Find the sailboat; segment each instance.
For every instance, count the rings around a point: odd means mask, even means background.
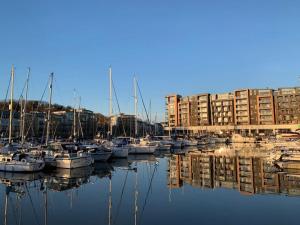
[[[151,142],[149,138],[144,138],[142,139],[134,139],[132,143],[129,146],[129,154],[153,154],[158,148],[158,143],[154,142]],[[138,105],[137,88],[137,81],[135,77],[133,82],[134,86],[134,98],[135,118],[135,137],[139,136],[138,135],[138,115],[137,109]]]
[[[116,143],[112,142],[108,142],[104,144],[105,147],[111,150],[112,153],[112,157],[117,158],[127,158],[129,149],[128,143],[124,142],[120,142]],[[109,115],[111,119],[112,115],[112,69],[110,66],[109,71],[110,90],[110,105],[109,103],[110,109],[110,113]],[[110,120],[110,130],[109,132],[111,137],[112,135],[112,131],[113,131],[112,127],[112,123]]]
[[[0,171],[19,172],[34,172],[43,170],[45,166],[45,164],[44,160],[37,158],[35,158],[24,152],[22,152],[17,149],[13,146],[12,138],[12,134],[13,108],[14,86],[14,66],[12,66],[11,73],[11,80],[10,89],[11,89],[10,93],[11,95],[9,108],[10,108],[9,132],[9,140],[8,145],[0,149]]]
[[[93,165],[94,161],[90,154],[84,151],[80,150],[79,146],[75,143],[71,142],[60,143],[62,142],[53,143],[49,144],[50,129],[51,121],[51,112],[52,100],[53,82],[53,78],[54,74],[52,72],[50,76],[49,95],[49,105],[47,119],[47,124],[46,145],[43,151],[45,154],[45,161],[47,166],[52,167],[58,168],[73,169]],[[76,111],[74,106],[74,138],[76,138]]]

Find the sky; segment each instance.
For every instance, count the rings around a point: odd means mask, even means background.
[[[300,86],[300,62],[300,0],[218,0],[150,0],[53,0],[49,1],[31,0],[0,0],[0,99],[4,99],[9,80],[11,65],[16,67],[15,97],[19,97],[27,75],[27,68],[31,67],[30,94],[30,99],[41,99],[50,73],[54,71],[54,102],[66,105],[74,105],[74,88],[81,99],[81,106],[107,115],[109,111],[109,90],[108,67],[112,66],[114,84],[122,112],[133,113],[133,77],[136,75],[147,109],[151,101],[152,119],[163,120],[165,111],[164,96],[171,93],[186,95],[201,93],[220,93],[242,88],[274,88],[290,86]],[[139,104],[139,116],[145,116],[140,99]],[[114,98],[114,112],[119,112]]]

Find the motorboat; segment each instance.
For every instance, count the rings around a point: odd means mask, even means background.
[[[81,145],[80,148],[85,151],[89,153],[96,162],[105,162],[109,160],[109,159],[112,155],[112,151],[111,151],[103,146],[102,145],[98,145],[92,144],[94,145]]]
[[[57,168],[60,168],[71,169],[84,167],[92,165],[94,163],[94,159],[92,157],[88,152],[81,150],[80,150],[79,146],[75,143],[52,143],[48,149],[44,151],[45,153],[45,161],[47,166],[53,166]]]
[[[32,157],[28,154],[17,150],[10,145],[7,145],[0,150],[0,171],[15,172],[35,172],[43,170],[45,166],[45,163],[43,159],[37,159]]]
[[[145,139],[135,140],[133,140],[133,143],[129,144],[129,154],[152,154],[158,149],[159,145],[158,143],[154,142],[152,142],[146,138]]]

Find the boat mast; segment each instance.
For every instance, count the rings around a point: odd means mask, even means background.
[[[29,66],[28,71],[26,83],[26,87],[25,100],[22,113],[22,130],[21,135],[22,133],[21,139],[22,137],[21,141],[22,146],[23,145],[25,141],[25,131],[26,115],[26,107],[28,99],[29,84],[30,74],[31,70]]]
[[[138,135],[138,117],[137,119],[138,115],[138,104],[137,89],[137,84],[136,77],[134,77],[134,102],[135,118],[135,137],[139,136]]]
[[[109,67],[109,82],[110,86],[109,95],[109,102],[110,100],[109,106],[110,108],[109,109],[110,125],[110,130],[109,130],[111,137],[112,135],[112,69],[113,68]]]
[[[46,141],[46,145],[48,145],[49,141],[50,132],[51,116],[51,110],[52,102],[53,86],[53,78],[54,74],[52,72],[50,75],[49,95],[49,104],[48,108],[47,123],[47,128]]]
[[[10,83],[11,88],[10,99],[11,97],[10,102],[9,108],[10,110],[9,130],[9,144],[13,143],[12,142],[12,132],[13,126],[12,128],[13,116],[13,105],[14,89],[14,75],[15,77],[14,70],[14,65],[12,65],[11,72],[11,85]]]
[[[77,135],[77,131],[76,116],[76,91],[74,88],[74,103],[73,118],[73,135],[75,141]]]
[[[20,117],[19,132],[19,136],[21,140],[22,143],[23,129],[22,131],[23,125],[23,101],[24,103],[23,92],[21,96],[20,97],[20,101],[19,99],[20,105]]]

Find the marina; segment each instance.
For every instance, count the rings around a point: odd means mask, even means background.
[[[67,1],[55,0],[47,1],[28,0],[24,1],[1,1],[0,16],[0,225],[229,225],[299,225],[300,193],[300,48],[299,41],[300,1],[243,1],[233,0],[216,2],[203,0],[179,1],[166,0],[162,1]]]

